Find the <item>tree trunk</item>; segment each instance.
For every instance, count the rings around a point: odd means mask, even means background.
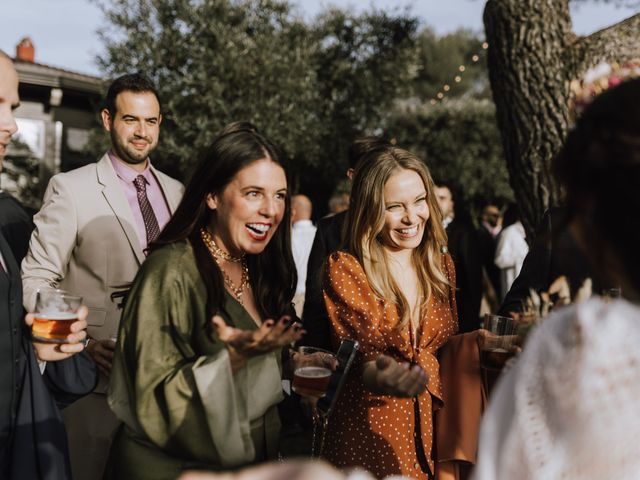
[[[577,37],[572,30],[568,0],[489,0],[485,6],[484,17],[486,37],[489,44],[488,57],[489,75],[511,184],[521,211],[523,221],[529,240],[533,239],[533,233],[546,209],[561,202],[561,192],[552,174],[551,165],[565,138],[569,127],[569,115],[568,108],[571,80],[579,77],[590,67],[603,60],[623,61],[640,56],[640,44],[637,33],[640,27],[640,14],[585,38]]]

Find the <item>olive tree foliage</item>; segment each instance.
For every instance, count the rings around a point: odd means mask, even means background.
[[[167,168],[178,164],[186,178],[197,154],[210,143],[219,129],[231,121],[249,120],[283,146],[291,160],[289,170],[295,191],[305,186],[309,189],[330,190],[328,183],[340,178],[344,173],[346,147],[356,135],[379,124],[406,83],[407,73],[412,56],[416,19],[374,10],[357,16],[338,10],[329,10],[310,25],[301,20],[284,0],[97,0],[106,18],[108,26],[100,33],[107,51],[98,61],[109,78],[138,70],[148,75],[158,86],[164,104],[160,146],[154,157],[156,164]]]
[[[313,28],[317,49],[313,58],[318,90],[321,100],[318,106],[319,138],[322,152],[317,173],[329,183],[337,184],[343,178],[348,167],[346,153],[349,145],[355,138],[364,134],[381,134],[396,99],[409,95],[413,76],[412,67],[415,63],[415,42],[417,19],[406,15],[374,10],[356,15],[337,9],[332,9],[317,17]],[[317,175],[309,175],[306,180],[317,181]],[[314,188],[308,183],[308,188]]]
[[[497,117],[510,178],[529,239],[547,207],[562,203],[562,193],[553,176],[552,162],[562,145],[570,126],[569,103],[571,81],[582,77],[587,70],[602,61],[624,62],[640,56],[640,13],[619,23],[582,38],[573,32],[568,0],[488,0],[484,12],[485,34],[489,43],[488,62],[491,86],[496,108]]]
[[[158,87],[163,103],[163,118],[160,147],[155,155],[157,162],[166,167],[178,164],[186,177],[199,152],[211,143],[217,131],[232,121],[247,120],[254,122],[263,132],[277,139],[289,154],[293,164],[314,158],[319,149],[314,133],[317,122],[316,107],[319,101],[314,68],[311,62],[314,46],[305,24],[292,17],[287,3],[275,0],[245,1],[232,2],[221,0],[111,0],[100,3],[109,25],[101,33],[107,51],[99,60],[103,71],[111,78],[130,72],[139,71],[149,76]]]
[[[490,94],[485,57],[482,48],[483,39],[475,32],[466,29],[462,29],[440,36],[427,26],[418,34],[416,43],[417,53],[417,69],[413,84],[414,95],[424,100],[435,98],[436,94],[441,91],[444,85],[448,85],[450,89],[447,93],[447,98],[462,96],[476,98],[488,98]],[[475,62],[471,59],[479,53],[479,61]],[[459,70],[460,65],[464,67],[463,71]],[[459,82],[454,80],[459,76]]]
[[[502,205],[513,200],[513,193],[509,185],[507,172],[495,117],[495,105],[488,99],[455,99],[433,106],[427,104],[415,110],[405,111],[398,109],[390,120],[388,134],[396,139],[399,145],[412,151],[425,161],[436,181],[450,186],[462,196],[455,201],[463,204],[469,211],[476,212],[487,201]]]

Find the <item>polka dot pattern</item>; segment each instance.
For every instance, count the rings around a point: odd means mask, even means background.
[[[324,274],[323,287],[325,302],[332,327],[332,340],[336,349],[343,337],[359,340],[361,347],[358,361],[345,385],[329,423],[323,455],[337,467],[361,466],[379,478],[391,475],[402,475],[412,478],[427,478],[428,471],[433,472],[432,444],[433,440],[433,411],[443,404],[437,351],[457,330],[457,320],[454,291],[455,281],[453,262],[448,254],[443,255],[443,263],[452,287],[448,299],[430,298],[417,331],[417,347],[412,346],[410,328],[396,329],[400,319],[395,304],[377,298],[370,287],[363,269],[355,257],[345,252],[336,252],[328,259]],[[362,382],[362,363],[374,360],[381,353],[391,356],[400,362],[409,362],[419,364],[429,375],[427,390],[416,398],[405,399],[372,394],[364,389]]]

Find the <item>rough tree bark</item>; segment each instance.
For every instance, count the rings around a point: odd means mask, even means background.
[[[571,80],[581,77],[587,69],[603,61],[623,62],[640,56],[640,13],[624,21],[586,37],[579,37],[573,33],[568,0],[489,0],[485,6],[484,19],[486,38],[489,43],[488,60],[490,80],[511,184],[521,211],[529,240],[547,207],[561,203],[561,192],[551,173],[551,163],[560,148],[569,128],[569,115],[568,108]]]

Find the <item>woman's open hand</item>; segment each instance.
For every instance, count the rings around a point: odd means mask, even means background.
[[[291,317],[283,316],[276,322],[270,319],[264,321],[257,330],[243,330],[227,325],[223,318],[217,315],[212,318],[213,326],[220,340],[225,343],[230,352],[238,355],[246,359],[274,351],[299,340],[305,332],[297,322],[292,323]]]

